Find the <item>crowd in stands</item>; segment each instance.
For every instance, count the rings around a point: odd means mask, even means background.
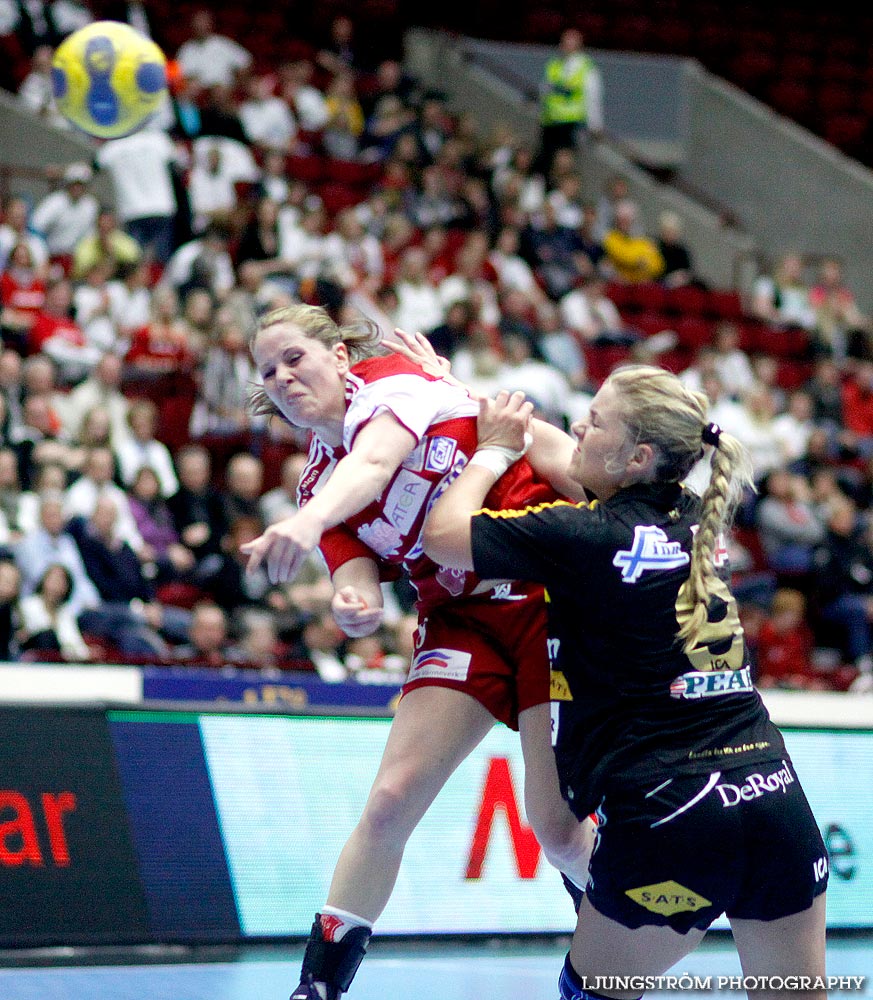
[[[536,153],[503,126],[483,135],[473,115],[450,114],[444,95],[423,89],[392,56],[369,66],[356,48],[353,20],[337,16],[328,45],[289,45],[294,58],[264,66],[200,9],[191,19],[189,36],[173,55],[172,99],[150,128],[96,146],[92,163],[72,163],[51,173],[56,189],[40,198],[7,197],[0,222],[0,657],[312,668],[333,681],[362,669],[398,671],[411,652],[414,598],[404,582],[388,585],[385,627],[367,640],[346,640],[329,616],[330,583],[316,558],[292,584],[273,587],[263,573],[247,574],[240,546],[294,508],[307,442],[301,432],[247,413],[246,396],[256,376],[246,343],[259,314],[295,300],[322,303],[338,318],[425,333],[474,391],[524,390],[543,418],[564,427],[585,413],[592,394],[613,365],[627,360],[661,363],[710,396],[715,421],[744,441],[754,456],[759,490],[743,499],[728,547],[761,685],[863,691],[873,685],[873,330],[833,258],[807,260],[790,251],[757,281],[751,295],[710,287],[698,274],[678,216],[667,212],[649,232],[622,176],[592,195],[571,150],[558,151],[547,175],[535,169]],[[46,39],[20,37],[32,60],[18,90],[21,103],[60,128],[47,85]],[[93,192],[96,171],[110,178],[114,199],[102,204]],[[54,0],[48,7],[91,18],[84,2]]]

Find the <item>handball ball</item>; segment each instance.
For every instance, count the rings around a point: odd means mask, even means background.
[[[167,92],[166,60],[160,48],[150,39],[127,24],[113,21],[101,21],[87,25],[68,36],[54,51],[52,75],[54,95],[60,112],[70,121],[89,134],[106,139],[121,137],[135,131],[159,108]]]

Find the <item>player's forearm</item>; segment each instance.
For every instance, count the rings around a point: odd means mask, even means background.
[[[323,531],[340,524],[360,511],[378,498],[396,471],[397,465],[386,457],[365,454],[360,455],[353,450],[339,462],[323,487],[305,506],[301,513],[319,523]]]
[[[440,565],[458,569],[473,570],[471,516],[473,512],[482,508],[487,494],[494,485],[497,478],[491,470],[478,465],[468,465],[457,479],[436,502],[426,520],[423,541],[425,552],[432,560]]]

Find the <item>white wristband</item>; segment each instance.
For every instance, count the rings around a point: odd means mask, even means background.
[[[514,450],[503,446],[491,445],[477,450],[470,460],[469,464],[484,467],[491,471],[498,479],[517,461],[526,453],[532,443],[533,439],[531,433],[525,433],[523,450]]]

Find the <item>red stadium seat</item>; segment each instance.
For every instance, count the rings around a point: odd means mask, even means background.
[[[690,285],[689,286],[679,287],[667,290],[665,306],[666,310],[680,317],[689,316],[701,316],[706,312],[707,294],[703,289]]]
[[[675,330],[678,336],[679,345],[688,349],[693,350],[712,342],[712,326],[711,322],[698,316],[684,316],[678,318],[675,323]]]

